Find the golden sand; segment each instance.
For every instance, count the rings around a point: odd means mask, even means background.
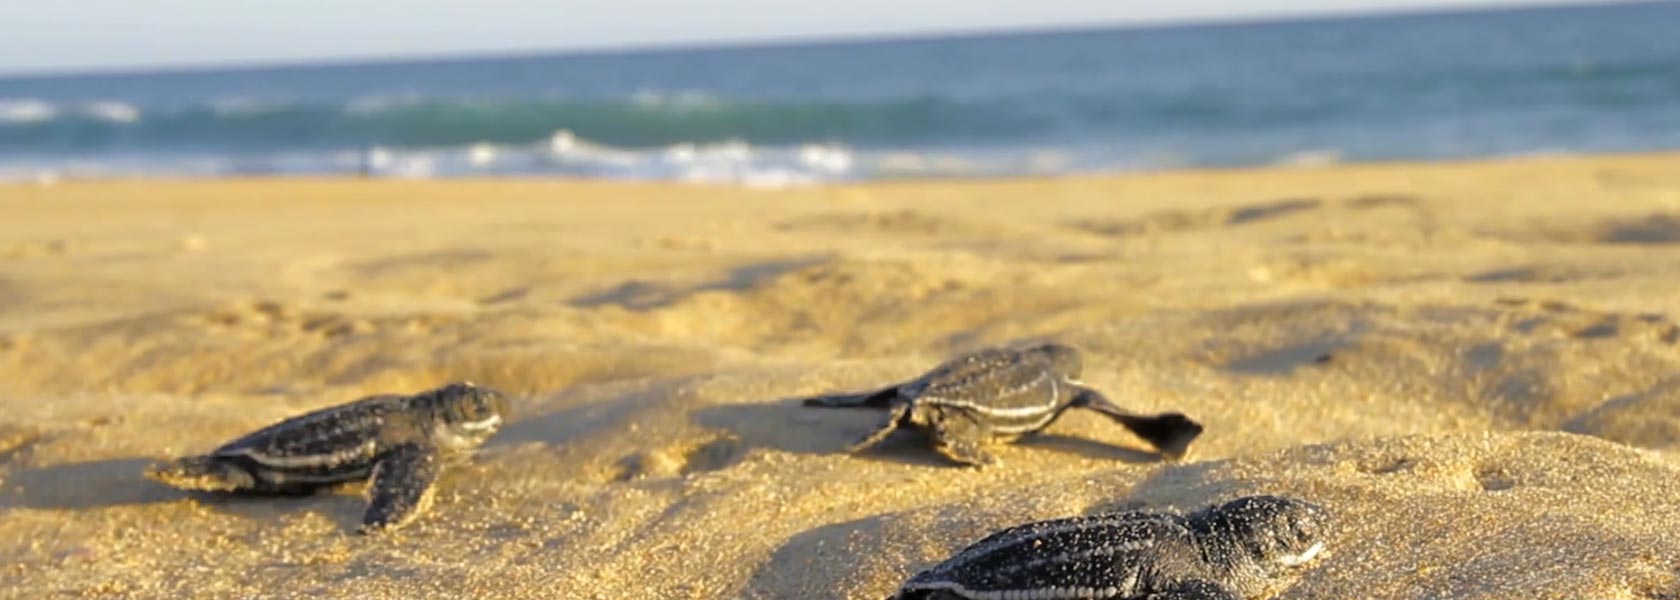
[[[1031,520],[1142,506],[1196,507],[1252,492],[1296,495],[1329,506],[1340,524],[1323,558],[1278,590],[1275,598],[1680,599],[1680,175],[1680,155],[1654,155],[1426,165],[1381,165],[1016,181],[887,183],[780,191],[593,182],[209,181],[0,186],[0,597],[241,598],[884,598],[906,577],[994,529]],[[150,461],[200,451],[280,418],[373,393],[418,391],[460,379],[517,393],[516,416],[480,453],[445,474],[432,510],[412,527],[381,538],[356,536],[360,486],[300,499],[195,497],[140,478]],[[950,354],[989,344],[1057,339],[1087,350],[1087,382],[1136,411],[1182,410],[1208,426],[1188,461],[1164,465],[1122,429],[1093,413],[1071,413],[1040,437],[996,450],[1004,465],[980,471],[947,465],[908,434],[857,457],[839,453],[879,418],[868,412],[800,409],[792,397],[873,386],[919,373]]]

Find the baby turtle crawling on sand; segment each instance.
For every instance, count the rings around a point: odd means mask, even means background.
[[[442,468],[443,457],[476,448],[499,429],[508,410],[508,399],[499,391],[458,382],[412,396],[386,395],[374,396],[296,416],[230,442],[207,455],[184,458],[148,468],[146,477],[186,490],[267,494],[306,494],[338,483],[371,479],[368,505],[359,531],[369,533],[405,526],[428,507],[432,488]]]
[[[1084,365],[1080,351],[1057,343],[1021,348],[991,348],[953,358],[916,379],[869,392],[808,398],[802,402],[805,406],[879,408],[889,411],[880,428],[849,447],[854,452],[878,443],[900,426],[916,426],[929,432],[935,450],[957,462],[977,466],[998,463],[996,458],[982,448],[982,443],[1011,441],[1046,428],[1070,407],[1088,408],[1109,416],[1157,448],[1167,458],[1181,458],[1191,441],[1203,431],[1201,425],[1179,413],[1143,415],[1128,411],[1078,381]]]
[[[1244,600],[1262,593],[1289,570],[1308,563],[1323,550],[1328,517],[1322,508],[1300,500],[1271,496],[1250,496],[1188,514],[1143,511],[1043,521],[1009,528],[988,536],[940,564],[909,579],[891,600]]]

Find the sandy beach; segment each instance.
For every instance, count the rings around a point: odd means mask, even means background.
[[[1324,556],[1270,598],[1677,599],[1680,593],[1680,154],[1165,173],[1035,180],[892,182],[779,190],[576,181],[227,180],[74,182],[0,185],[0,597],[17,598],[885,598],[907,577],[995,529],[1027,521],[1138,507],[1194,508],[1255,492],[1299,496],[1334,510],[1338,524]],[[198,452],[292,414],[377,393],[411,393],[465,379],[515,395],[511,422],[476,454],[446,471],[429,514],[390,536],[358,537],[362,485],[304,498],[229,498],[187,494],[141,478],[150,462]],[[995,449],[1003,465],[982,470],[950,466],[909,433],[857,456],[841,450],[876,424],[877,413],[801,409],[799,396],[866,388],[917,375],[954,352],[1049,339],[1084,349],[1089,384],[1136,411],[1183,411],[1208,427],[1188,458],[1173,464],[1098,414],[1073,411],[1039,437]]]

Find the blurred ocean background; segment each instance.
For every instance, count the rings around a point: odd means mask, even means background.
[[[1680,149],[1680,2],[813,44],[162,72],[0,77],[0,179],[128,175],[197,176],[365,173],[376,176],[427,177],[534,175],[743,183],[766,186],[904,177],[960,177],[1156,169]]]

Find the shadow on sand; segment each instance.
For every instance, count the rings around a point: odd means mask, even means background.
[[[586,308],[614,305],[630,310],[648,310],[668,306],[683,298],[707,291],[741,291],[755,287],[784,274],[831,261],[830,257],[820,256],[745,264],[734,268],[720,279],[691,287],[674,287],[642,281],[630,281],[606,290],[572,298],[568,302],[572,307]]]
[[[7,477],[0,489],[0,508],[23,508],[53,510],[84,510],[165,503],[191,499],[202,505],[247,519],[270,520],[295,511],[312,511],[327,515],[342,527],[352,531],[359,523],[365,502],[355,495],[336,493],[340,488],[326,488],[315,494],[271,495],[218,494],[178,490],[142,477],[143,470],[155,461],[142,458],[119,458],[66,464],[20,470]],[[359,491],[359,484],[352,484]]]
[[[645,400],[631,397],[610,401],[596,402],[574,407],[561,409],[515,420],[484,444],[485,449],[535,442],[551,445],[565,444],[609,424],[625,420],[651,402],[651,398]]]
[[[72,510],[158,503],[181,499],[182,492],[143,478],[140,473],[153,461],[143,458],[123,458],[74,463],[19,470],[6,478],[4,488],[0,492],[0,507]]]
[[[845,455],[852,444],[880,425],[882,412],[863,409],[820,409],[801,406],[801,397],[757,404],[736,404],[709,407],[698,412],[694,420],[703,427],[727,432],[749,446],[774,449],[792,453]],[[927,449],[924,435],[918,432],[901,430],[877,446],[850,454],[859,459],[928,466],[950,466],[954,464]]]
[[[775,449],[798,454],[845,454],[853,443],[881,425],[883,412],[863,409],[810,408],[801,406],[799,397],[766,403],[716,406],[701,410],[696,417],[697,424],[708,428],[724,430],[751,446]],[[918,465],[950,467],[961,466],[936,453],[929,446],[926,433],[912,429],[901,428],[881,443],[853,454],[856,458]],[[1090,458],[1115,460],[1127,463],[1151,463],[1161,461],[1161,456],[1154,452],[1115,446],[1101,442],[1053,433],[1041,433],[1018,440],[1015,445],[1053,450],[1082,455]]]
[[[1099,441],[1053,433],[1041,433],[1018,440],[1015,445],[1048,449],[1071,454],[1076,454],[1095,459],[1113,460],[1129,464],[1158,463],[1164,460],[1162,456],[1156,452],[1113,445]]]
[[[837,597],[841,591],[851,589],[857,573],[851,568],[837,568],[836,565],[858,565],[857,549],[882,547],[886,540],[885,516],[878,515],[815,528],[795,535],[775,551],[753,574],[745,587],[735,595],[744,600],[769,600],[787,597],[789,590],[800,590],[802,597]]]
[[[858,592],[859,579],[879,567],[879,563],[859,555],[873,548],[892,548],[894,536],[905,535],[905,527],[925,526],[925,521],[918,519],[898,521],[905,513],[883,513],[813,528],[791,536],[758,567],[735,597],[754,600],[787,597],[794,591],[798,597],[837,597]],[[1228,483],[1208,480],[1209,475],[1221,462],[1177,466],[1161,469],[1129,491],[1088,507],[1086,515],[1139,510],[1172,510],[1166,499],[1188,491],[1191,497],[1217,498],[1230,492]],[[897,577],[907,577],[934,562],[897,565],[903,571]],[[1039,436],[1059,439],[1050,444],[1106,445],[1060,436]],[[1154,457],[1151,453],[1131,451],[1141,456]],[[1140,489],[1148,490],[1142,495],[1132,493]],[[1177,507],[1195,510],[1198,506]],[[925,506],[911,512],[928,510]],[[1020,523],[1004,523],[1001,527]]]

